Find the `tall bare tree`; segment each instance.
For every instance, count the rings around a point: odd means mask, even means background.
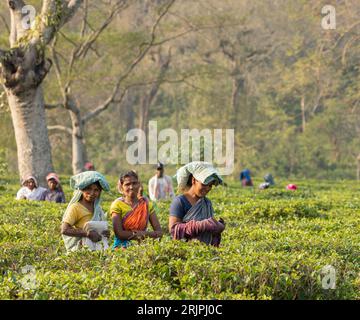
[[[158,50],[154,51],[152,55],[154,62],[156,63],[159,70],[155,80],[151,85],[149,91],[142,95],[141,102],[141,107],[139,117],[139,128],[146,132],[148,131],[148,125],[151,105],[157,94],[164,79],[166,73],[170,65],[171,59],[171,48],[169,48],[168,53],[164,55],[161,51],[162,47],[159,47]]]
[[[51,105],[46,105],[47,109],[62,107],[69,111],[72,126],[56,125],[49,126],[48,129],[52,131],[61,131],[71,135],[72,139],[72,169],[74,174],[81,172],[84,168],[87,156],[85,140],[85,128],[89,121],[93,120],[115,103],[120,103],[125,95],[129,86],[123,86],[124,80],[128,78],[135,68],[143,59],[152,47],[156,45],[156,32],[160,22],[175,2],[175,0],[171,0],[166,3],[162,9],[151,29],[150,40],[146,43],[141,44],[139,52],[131,63],[127,66],[126,70],[115,79],[113,88],[106,99],[98,105],[91,108],[83,108],[75,97],[73,88],[74,80],[74,71],[75,65],[84,59],[101,34],[110,24],[118,13],[128,7],[129,1],[123,0],[117,0],[109,8],[108,16],[103,21],[98,28],[92,28],[89,33],[85,33],[83,27],[81,30],[80,43],[71,43],[75,46],[66,65],[68,69],[64,73],[58,63],[58,55],[55,48],[55,40],[51,48],[56,73],[58,82],[62,95],[64,101]],[[153,85],[156,89],[155,96],[159,86],[157,77]],[[83,23],[84,27],[87,23],[85,14]],[[87,11],[87,1],[85,4],[85,12]],[[148,104],[152,102],[152,98]]]
[[[52,40],[61,27],[71,19],[82,4],[83,0],[43,0],[41,12],[37,16],[31,28],[26,28],[27,11],[22,9],[27,5],[23,0],[7,0],[11,18],[10,35],[9,39],[10,49],[0,49],[1,81],[4,86],[10,108],[16,139],[20,179],[30,173],[36,175],[43,184],[46,173],[53,170],[51,154],[51,148],[48,136],[46,121],[44,97],[42,83],[53,63],[45,57],[45,48]]]

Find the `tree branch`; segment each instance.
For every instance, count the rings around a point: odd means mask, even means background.
[[[171,60],[171,49],[170,47],[168,53],[166,57],[162,62],[162,58],[161,53],[159,53],[160,69],[159,73],[156,80],[153,84],[148,95],[145,99],[144,102],[143,107],[149,107],[156,96],[159,89],[163,81],[165,75],[169,67]]]
[[[151,47],[155,42],[156,33],[156,29],[157,29],[163,17],[165,16],[176,1],[177,0],[171,0],[166,6],[164,11],[160,14],[158,18],[154,24],[152,28],[151,37],[150,43],[144,43],[139,47],[146,45]]]
[[[171,0],[165,8],[165,9],[159,16],[152,28],[151,39],[150,43],[140,45],[140,48],[146,45],[146,47],[141,53],[141,49],[139,54],[128,68],[128,70],[121,76],[119,78],[114,88],[115,93],[116,92],[118,91],[121,84],[129,75],[132,71],[142,60],[154,44],[155,43],[156,35],[156,30],[158,27],[162,19],[170,9],[173,4],[174,4],[176,0]]]
[[[71,39],[68,37],[67,36],[67,35],[60,31],[57,33],[59,34],[67,41],[72,44],[75,48],[79,47],[79,45]]]
[[[77,10],[82,4],[83,0],[72,0],[68,1],[62,0],[43,0],[43,4],[41,14],[40,31],[41,35],[41,39],[38,38],[36,42],[41,41],[45,45],[49,44],[55,35],[58,30],[72,18],[75,14]]]
[[[127,91],[132,88],[137,87],[143,87],[147,86],[152,85],[158,81],[158,77],[154,78],[156,79],[151,79],[147,81],[139,82],[134,83],[126,86],[125,90]],[[186,75],[178,79],[164,79],[163,78],[162,83],[173,84],[183,83],[187,84],[186,79],[187,79],[195,75],[195,74],[189,74],[190,75]],[[116,99],[115,99],[114,98],[113,103],[118,103],[122,101]],[[196,74],[196,75],[200,75],[198,74]],[[203,90],[204,92],[206,91],[204,90]]]
[[[87,23],[88,9],[88,0],[85,0],[84,3],[84,14],[82,23],[81,32],[81,36],[83,37],[85,35]]]
[[[60,103],[56,103],[58,104],[45,104],[45,109],[50,110],[58,108],[64,108],[64,104]]]
[[[346,55],[348,51],[351,47],[352,45],[358,41],[359,41],[360,37],[360,36],[356,36],[358,37],[352,37],[344,46],[343,51],[342,49],[341,61],[343,66],[346,66]]]
[[[80,114],[80,110],[75,100],[71,94],[67,92],[66,93],[65,97],[65,101],[64,105],[66,109],[72,112],[77,116]]]
[[[134,83],[127,86],[126,87],[120,97],[121,98],[115,99],[115,98],[111,101],[109,101],[109,99],[104,103],[100,105],[91,112],[84,116],[82,120],[84,124],[85,123],[91,120],[101,113],[102,112],[106,110],[108,106],[112,103],[116,103],[120,104],[122,101],[125,95],[128,91],[130,88],[137,87],[152,85],[153,85],[159,82],[159,77],[156,77],[158,78],[149,81]],[[188,84],[185,80],[193,75],[188,75],[178,79],[162,79],[161,83],[165,83],[174,84],[183,83]]]
[[[88,51],[96,41],[101,34],[108,26],[113,20],[116,15],[117,14],[121,11],[128,7],[129,5],[126,0],[118,0],[112,7],[109,14],[105,20],[102,24],[98,29],[93,31],[87,38],[86,41],[82,43],[80,47],[76,53],[76,57],[78,58],[82,57],[83,58],[85,57]],[[82,36],[83,34],[81,30]]]
[[[59,62],[58,55],[57,51],[55,49],[57,41],[57,36],[55,36],[54,40],[50,47],[50,50],[54,63],[56,75],[58,79],[59,83],[61,84],[61,71]],[[60,84],[61,90],[62,88],[62,87]]]
[[[13,48],[16,44],[19,39],[24,36],[27,30],[25,30],[22,26],[22,9],[25,5],[25,2],[21,0],[9,0],[8,3],[11,18],[10,35],[9,39],[11,48]]]
[[[167,43],[165,42],[169,42],[178,38],[180,38],[187,34],[191,32],[198,31],[195,29],[188,29],[178,34],[168,38],[153,43],[152,46],[162,46],[160,45]]]
[[[104,111],[109,107],[111,103],[115,102],[115,96],[111,96],[102,104],[100,105],[91,112],[90,112],[85,116],[82,118],[82,122],[85,124],[86,123],[97,116]],[[124,90],[119,99],[116,100],[117,103],[121,103],[127,91],[127,90],[128,89]]]
[[[64,34],[60,33],[63,37],[74,45],[74,48],[70,57],[70,60],[68,64],[67,76],[68,80],[64,85],[62,81],[61,72],[55,49],[56,38],[51,47],[51,51],[55,62],[55,70],[59,86],[64,98],[65,103],[64,104],[65,108],[77,114],[79,113],[79,109],[69,95],[72,80],[71,76],[74,65],[81,56],[85,56],[88,51],[101,34],[111,22],[117,13],[125,7],[128,6],[126,0],[119,0],[112,7],[108,16],[102,24],[97,30],[93,30],[86,40],[82,43],[78,44],[67,38]],[[103,111],[106,110],[113,101],[118,91],[118,87],[116,85],[108,99],[83,118],[83,123],[93,118]],[[87,16],[86,12],[87,8],[87,0],[85,6],[85,14],[83,20],[83,26],[81,30],[81,36],[84,35]],[[46,7],[43,7],[44,11],[46,11]],[[48,0],[48,8],[50,4]]]
[[[48,126],[48,131],[59,131],[67,133],[71,135],[72,135],[72,129],[61,125],[55,125],[53,126]]]
[[[153,45],[155,41],[156,37],[156,31],[162,19],[170,9],[172,5],[177,1],[175,0],[171,0],[166,6],[163,12],[159,16],[154,24],[152,28],[151,39],[150,43],[148,43],[145,49],[139,53],[139,54],[128,68],[126,72],[120,77],[115,85],[111,94],[104,103],[100,105],[91,112],[84,116],[82,120],[84,124],[85,123],[97,116],[99,114],[107,109],[111,103],[113,103],[116,96],[119,90],[121,84],[129,75],[132,71],[142,60],[148,52]],[[128,90],[124,90],[119,101],[121,101]],[[142,46],[145,44],[141,45]]]
[[[333,49],[337,48],[338,46],[342,41],[345,37],[347,35],[354,29],[358,26],[360,25],[360,21],[358,21],[354,23],[337,39],[337,40],[334,46],[333,45]]]

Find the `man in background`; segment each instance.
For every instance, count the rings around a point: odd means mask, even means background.
[[[164,166],[163,164],[159,162],[156,168],[156,174],[149,180],[149,184],[148,186],[150,199],[153,201],[157,201],[163,199],[173,199],[175,196],[173,188],[172,181],[171,177],[164,174]]]

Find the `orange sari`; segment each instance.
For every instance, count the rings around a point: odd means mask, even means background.
[[[122,220],[122,226],[124,231],[137,231],[135,230],[145,231],[147,228],[149,220],[148,199],[144,197],[141,197],[136,205],[127,213],[125,215]],[[130,240],[124,240],[118,239],[115,235],[115,239],[113,249],[120,247],[127,248],[130,244]],[[120,198],[117,200],[124,202],[124,198]]]
[[[146,230],[148,224],[149,218],[148,205],[148,201],[145,197],[141,197],[136,205],[123,217],[122,222],[123,229],[131,231],[136,230],[140,230],[142,231]],[[121,199],[118,200],[122,201]]]

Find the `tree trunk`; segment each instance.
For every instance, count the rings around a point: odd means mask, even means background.
[[[231,111],[232,113],[231,122],[236,133],[238,128],[239,130],[239,125],[238,121],[239,121],[238,115],[240,110],[240,97],[243,91],[245,81],[243,75],[239,66],[240,62],[236,60],[232,60],[232,67],[231,74],[232,82],[231,105]]]
[[[16,43],[27,32],[22,27],[21,23],[22,15],[21,9],[25,3],[21,0],[8,2],[11,14],[11,26],[10,43],[11,49],[6,52],[0,50],[1,76],[2,80],[7,96],[8,102],[11,112],[17,146],[18,164],[19,174],[21,179],[30,174],[36,177],[41,185],[46,185],[45,177],[53,169],[51,155],[51,148],[47,130],[43,91],[41,85],[43,80],[49,71],[52,64],[50,60],[45,59],[44,51],[42,47],[36,44],[36,42],[19,45]]]
[[[302,95],[301,100],[301,106],[302,122],[302,131],[304,134],[306,127],[306,122],[305,105],[305,97],[306,96]]]
[[[46,185],[45,178],[47,174],[53,170],[51,155],[51,151],[46,122],[46,118],[43,93],[41,85],[37,86],[39,87],[15,92],[7,88],[6,91],[11,112],[17,147],[18,162],[19,174],[21,179],[30,174],[35,175],[41,185]]]
[[[331,136],[331,141],[334,147],[333,148],[332,154],[333,162],[338,163],[340,162],[341,158],[341,151],[338,140],[337,136],[335,134]]]
[[[150,107],[157,94],[162,83],[165,75],[169,67],[171,59],[171,49],[169,49],[167,56],[163,57],[160,51],[157,53],[158,57],[157,57],[160,69],[156,81],[152,85],[150,90],[148,94],[144,95],[141,102],[140,119],[139,128],[143,130],[147,134],[148,129],[149,115]]]
[[[136,103],[136,95],[139,95],[138,94],[134,89],[129,91],[128,91],[124,100],[122,104],[119,105],[119,117],[124,123],[123,127],[125,131],[126,132],[127,132],[135,127],[135,122],[134,122],[136,115],[134,110],[133,107]],[[119,140],[120,142],[120,138],[119,136]]]
[[[144,95],[141,104],[140,117],[139,124],[139,128],[142,130],[147,134],[148,128],[149,116],[149,112],[151,101],[149,100],[152,100],[149,95]]]
[[[360,153],[357,157],[357,179],[359,182],[360,178]]]
[[[73,133],[72,138],[72,164],[73,174],[77,174],[82,172],[84,171],[85,161],[85,155],[86,151],[85,149],[86,147],[83,140],[80,136],[75,133]]]
[[[148,131],[149,125],[148,127],[149,121],[149,115],[150,101],[149,96],[150,95],[146,94],[142,97],[141,102],[141,107],[139,117],[139,129],[140,129],[144,132],[146,137],[148,137]],[[139,143],[139,150],[146,150],[145,152],[147,153],[148,148],[147,144],[147,140],[143,141],[144,140],[140,140]]]
[[[86,159],[85,157],[86,153],[86,147],[84,142],[83,133],[83,125],[81,119],[80,114],[76,114],[72,112],[70,112],[73,130],[72,135],[72,166],[73,174],[77,174],[83,172]]]
[[[171,49],[169,49],[167,56],[163,57],[160,51],[156,54],[159,56],[157,57],[160,69],[156,81],[152,85],[150,90],[148,94],[145,94],[141,100],[141,104],[139,124],[139,128],[145,132],[145,135],[148,136],[149,128],[149,120],[150,108],[153,101],[157,95],[166,73],[169,67],[171,59]],[[142,146],[140,143],[140,151],[143,147],[145,148],[146,146]]]
[[[233,127],[235,130],[235,132],[238,127],[238,116],[239,110],[240,92],[242,84],[242,80],[240,80],[236,77],[234,77],[232,81],[232,87],[231,104],[231,108],[233,113],[232,117]]]
[[[82,0],[74,0],[70,2],[56,1],[56,6],[53,1],[44,1],[41,13],[37,18],[37,31],[27,29],[23,24],[26,13],[22,12],[26,2],[22,0],[8,0],[7,4],[10,12],[11,19],[10,38],[9,36],[10,50],[0,50],[0,79],[5,89],[10,107],[17,145],[18,163],[20,178],[23,179],[26,175],[31,174],[37,177],[41,185],[45,184],[45,175],[53,170],[50,143],[47,130],[43,91],[41,85],[52,65],[51,61],[45,58],[45,47],[50,42],[54,35],[75,13],[81,4]]]

